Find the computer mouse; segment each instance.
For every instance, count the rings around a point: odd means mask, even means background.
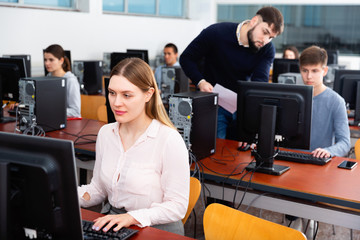
[[[246,151],[250,149],[250,144],[248,144],[244,146],[244,145],[238,147],[237,150],[240,151]]]

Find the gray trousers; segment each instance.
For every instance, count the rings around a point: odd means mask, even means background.
[[[184,228],[183,224],[181,220],[178,221],[165,224],[153,225],[151,227],[166,231],[174,233],[181,235],[184,235]],[[106,203],[102,209],[101,212],[103,214],[120,214],[127,213],[127,211],[123,208],[120,209],[118,208],[113,207],[111,204],[107,203]]]

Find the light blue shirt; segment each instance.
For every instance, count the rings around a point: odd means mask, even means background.
[[[344,99],[338,94],[330,88],[326,88],[326,90],[313,98],[312,122],[311,131],[310,150],[312,151],[317,148],[322,148],[330,152],[331,156],[346,156],[350,148],[350,132],[348,122],[348,118],[346,110],[346,105]]]
[[[161,89],[161,85],[160,85],[162,81],[161,78],[162,80],[162,69],[163,67],[167,67],[167,65],[160,65],[162,66],[158,66],[155,71],[155,77],[158,88]],[[180,67],[180,65],[178,61],[171,67]]]

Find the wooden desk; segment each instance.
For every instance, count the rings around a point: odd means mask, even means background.
[[[131,240],[138,240],[142,239],[151,240],[163,240],[161,239],[168,240],[170,239],[175,240],[189,240],[194,238],[192,238],[187,237],[183,236],[169,232],[150,227],[140,228],[136,226],[132,226],[129,228],[135,229],[140,231],[132,237],[131,236]],[[81,211],[82,219],[90,221],[92,221],[96,218],[103,215],[99,213],[90,211],[85,209],[81,209]]]
[[[360,165],[351,170],[340,169],[336,167],[344,158],[336,157],[324,166],[295,163],[275,160],[276,164],[290,166],[290,170],[279,177],[260,173],[254,173],[249,187],[257,192],[248,192],[245,196],[243,204],[279,212],[316,220],[323,222],[360,230],[360,213],[354,209],[360,210],[360,189],[357,185],[360,179]],[[209,158],[202,159],[199,164],[203,165],[205,179],[209,181],[206,186],[210,189],[212,197],[233,201],[234,193],[237,193],[235,201],[239,203],[243,193],[236,190],[235,185],[246,186],[250,178],[250,173],[239,184],[239,180],[244,174],[229,177],[226,181],[224,190],[222,183],[227,175],[233,171],[239,173],[251,160],[250,152],[237,152],[237,142],[227,140],[217,139],[216,153],[211,158],[225,159],[224,164],[217,163]],[[86,134],[96,134],[104,123],[95,120],[84,119],[68,121],[66,129],[46,133],[47,136],[75,141],[78,136]],[[75,145],[75,151],[81,153],[95,154],[95,143],[83,145]],[[15,123],[0,124],[0,131],[13,132]],[[320,202],[336,205],[331,207],[318,203]],[[344,209],[346,207],[353,209]]]
[[[327,164],[323,166],[312,165],[275,160],[275,164],[290,166],[290,170],[279,176],[275,176],[259,173],[254,173],[249,188],[258,192],[251,193],[247,193],[243,203],[248,206],[254,200],[259,201],[254,206],[274,211],[317,220],[354,229],[360,229],[360,214],[358,210],[360,209],[360,187],[357,186],[360,179],[360,168],[357,167],[352,170],[339,169],[337,165],[346,158],[335,157]],[[231,173],[239,173],[252,159],[250,152],[237,152],[237,142],[228,140],[218,139],[215,154],[210,157],[216,159],[224,160],[221,164],[209,158],[200,160],[199,165],[203,167],[204,177],[208,183],[207,185],[211,192],[211,196],[233,202],[235,192],[236,192],[236,185],[246,187],[252,174],[247,174],[241,183],[239,180],[246,172],[225,178]],[[236,201],[238,204],[243,196],[242,191],[236,193]],[[332,204],[335,206],[329,207],[318,202]],[[225,190],[222,186],[225,181]],[[270,195],[261,196],[265,193]],[[345,207],[353,209],[344,209]]]

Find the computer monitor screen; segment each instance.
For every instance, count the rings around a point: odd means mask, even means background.
[[[276,59],[278,58],[274,59],[273,65],[272,82],[277,83],[278,83],[278,78],[279,74],[291,72],[294,73],[300,73],[299,66],[299,60],[297,59]]]
[[[2,100],[17,101],[19,100],[19,88],[18,83],[21,77],[22,78],[27,77],[26,71],[25,68],[25,63],[23,58],[0,58],[0,80],[2,84]]]
[[[65,55],[69,60],[70,64],[70,68],[72,71],[72,67],[71,54],[70,50],[64,50]],[[45,76],[47,76],[49,72],[47,70],[45,66],[45,62],[44,64],[44,70]],[[43,56],[45,52],[45,48],[43,51]]]
[[[343,97],[346,103],[349,110],[353,110],[354,114],[350,114],[350,117],[354,117],[354,121],[349,121],[349,125],[358,125],[360,122],[360,70],[348,70],[342,69],[344,70],[335,70],[334,88],[333,89]]]
[[[237,94],[238,98],[237,103],[237,129],[236,140],[244,142],[253,143],[257,143],[257,152],[255,155],[256,163],[252,165],[254,170],[276,175],[280,175],[276,172],[279,166],[273,164],[274,152],[274,143],[276,138],[278,146],[292,148],[309,149],[310,145],[311,118],[312,114],[312,100],[313,90],[311,86],[288,84],[277,84],[254,82],[239,81]]]
[[[136,57],[141,59],[145,61],[143,58],[143,53],[138,53],[140,52],[134,53],[114,52],[112,54],[111,52],[110,69],[112,70],[114,66],[115,66],[122,60],[126,58]]]
[[[38,239],[82,239],[82,229],[81,224],[80,209],[78,201],[74,153],[73,143],[71,141],[9,133],[0,132],[0,220],[0,239],[16,240],[20,239],[37,239],[30,237],[26,238],[25,233],[32,237],[36,233]]]
[[[23,54],[25,55],[3,55],[3,57],[10,58],[23,58],[25,62],[26,72],[27,77],[31,77],[31,55],[27,55]]]
[[[149,64],[148,51],[149,50],[139,49],[127,49],[127,53],[140,53],[142,54],[142,58],[145,62]]]

